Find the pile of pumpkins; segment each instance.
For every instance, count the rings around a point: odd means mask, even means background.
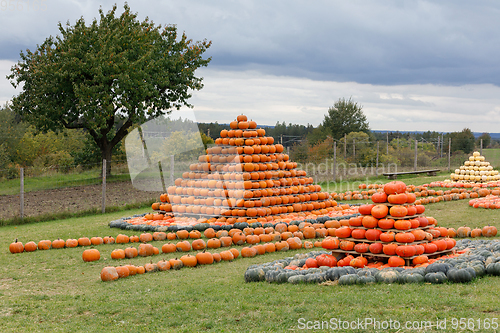
[[[322,192],[320,185],[313,185],[313,177],[308,177],[306,171],[297,169],[297,163],[290,161],[281,144],[275,144],[273,137],[266,136],[265,128],[257,128],[255,121],[249,121],[245,115],[239,115],[236,120],[230,123],[230,130],[222,130],[219,137],[215,141],[215,146],[206,149],[206,154],[199,156],[198,162],[190,165],[189,170],[183,173],[181,178],[175,179],[175,185],[168,187],[167,192],[160,196],[160,202],[154,203],[152,207],[155,211],[162,213],[171,213],[182,216],[219,217],[231,218],[235,222],[258,221],[269,217],[296,212],[310,212],[316,215],[327,214],[336,204],[326,192]]]
[[[450,174],[450,179],[444,182],[453,182],[476,183],[483,183],[500,180],[500,175],[498,171],[493,169],[489,162],[485,161],[485,157],[481,155],[477,151],[472,154],[469,158],[469,160],[464,162],[464,165],[460,166],[460,168],[455,170],[455,172]]]
[[[319,283],[339,285],[367,284],[376,283],[434,283],[438,284],[447,282],[460,283],[470,282],[487,274],[496,276],[500,276],[500,240],[475,240],[465,239],[457,242],[457,248],[462,254],[438,260],[425,266],[416,268],[402,267],[378,268],[374,267],[356,268],[351,266],[339,267],[332,267],[324,265],[304,270],[292,268],[305,266],[308,260],[314,259],[318,262],[317,258],[330,254],[329,252],[321,251],[315,251],[304,254],[297,254],[293,257],[289,257],[262,264],[249,266],[244,274],[244,281],[249,282],[266,281],[270,283],[289,283],[293,284],[306,283]]]

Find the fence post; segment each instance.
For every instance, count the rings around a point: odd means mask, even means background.
[[[482,157],[483,154],[483,139],[480,139],[480,153]]]
[[[443,156],[444,138],[444,134],[442,134],[441,139],[441,151],[440,149],[441,153],[441,159]]]
[[[346,160],[347,146],[347,136],[345,133],[344,140],[344,161]]]
[[[377,177],[378,175],[378,171],[379,155],[379,141],[377,141],[377,148],[376,163],[376,167],[375,171]]]
[[[355,143],[355,139],[353,139],[353,155],[354,163],[356,162],[356,158]]]
[[[450,173],[451,171],[451,138],[449,138],[449,145],[448,149],[449,147],[448,156],[448,168]]]
[[[418,140],[415,140],[415,150],[414,167],[414,171],[417,171],[417,164],[418,148]]]
[[[24,217],[24,168],[20,168],[20,218],[23,219]]]
[[[437,156],[440,157],[440,152],[439,154],[440,150],[440,136],[438,136],[437,145]]]
[[[105,213],[106,205],[106,159],[103,159],[102,164],[102,206],[102,213]]]
[[[334,141],[334,149],[333,166],[333,180],[335,183],[336,179],[336,166],[337,168],[336,163],[336,141]]]
[[[174,155],[170,155],[170,184],[173,185],[174,183],[174,173],[175,169],[174,167],[175,163],[174,159]]]
[[[386,132],[387,136],[387,140],[386,151],[387,156],[389,153],[389,142],[388,131]]]

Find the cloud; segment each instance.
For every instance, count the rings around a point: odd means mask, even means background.
[[[128,1],[133,11],[137,11],[141,19],[147,15],[156,23],[172,23],[194,40],[210,39],[214,42],[207,54],[213,56],[212,67],[227,70],[256,70],[264,73],[307,78],[317,80],[366,83],[388,85],[413,84],[426,84],[459,85],[488,83],[500,86],[500,65],[496,59],[500,49],[500,22],[497,18],[500,13],[500,3],[488,1],[401,1],[321,1],[307,2],[296,0],[275,0],[255,2],[237,2],[226,0],[211,2],[196,0],[182,1],[142,2]],[[57,34],[57,21],[74,23],[81,15],[89,22],[98,15],[99,4],[107,12],[116,1],[73,1],[51,0],[45,12],[25,11],[9,12],[2,24],[16,28],[0,37],[0,56],[4,59],[18,59],[19,47],[32,48],[50,35]],[[118,2],[119,12],[124,2]]]

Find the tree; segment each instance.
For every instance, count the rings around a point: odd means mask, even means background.
[[[482,141],[482,147],[485,148],[489,146],[491,142],[491,137],[489,133],[483,133],[477,140],[476,144],[479,148],[481,145],[481,139]]]
[[[328,114],[326,115],[322,124],[324,128],[328,130],[333,138],[337,140],[341,139],[346,134],[353,132],[362,132],[369,133],[369,124],[362,110],[362,106],[352,101],[350,97],[348,101],[343,98],[335,102],[334,106],[328,109]]]
[[[461,151],[466,154],[472,153],[474,148],[475,142],[475,138],[473,132],[469,128],[465,128],[460,132],[453,132],[446,135],[446,138],[451,138],[451,152]]]
[[[194,76],[195,69],[208,65],[211,58],[203,59],[202,55],[211,45],[210,41],[194,42],[183,33],[179,39],[174,25],[157,26],[147,18],[142,22],[137,21],[137,14],[132,13],[126,3],[120,17],[115,17],[116,5],[106,14],[100,9],[100,20],[95,19],[88,27],[82,17],[72,27],[68,22],[64,28],[59,22],[60,36],[47,38],[33,53],[29,50],[20,54],[22,60],[12,68],[8,77],[15,88],[22,86],[22,92],[13,99],[13,109],[25,120],[35,125],[40,131],[83,128],[89,133],[99,148],[103,159],[108,160],[106,173],[110,174],[112,150],[127,134],[132,125],[141,123],[185,106],[192,107],[187,101],[191,96],[188,91],[202,89],[202,79]],[[114,129],[115,124],[121,122],[121,127]]]

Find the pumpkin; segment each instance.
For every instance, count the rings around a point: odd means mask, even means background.
[[[161,249],[162,249],[162,253],[171,253],[176,252],[177,248],[175,244],[171,243],[167,243],[163,245]]]
[[[395,234],[395,238],[396,242],[403,243],[411,243],[415,241],[415,236],[413,233],[409,232],[400,232]]]
[[[359,253],[364,253],[368,252],[369,248],[369,244],[365,243],[359,243],[354,246],[354,251],[355,251]]]
[[[395,233],[393,232],[383,232],[385,233],[381,233],[379,237],[382,242],[387,242],[385,243],[393,242],[395,239]]]
[[[213,256],[214,262],[218,262],[217,263],[221,261],[222,259],[220,253],[213,253]]]
[[[422,274],[416,273],[403,273],[405,274],[401,274],[399,280],[400,283],[423,283],[424,281],[424,277]]]
[[[61,239],[57,238],[59,239],[53,241],[52,244],[52,248],[57,249],[64,248],[65,246],[65,241]]]
[[[391,244],[383,244],[383,253],[387,255],[391,255],[391,256],[396,254],[396,250],[398,247],[398,245],[394,243],[389,243]]]
[[[195,239],[191,244],[193,250],[197,251],[204,250],[207,246],[207,245],[204,240],[200,239]],[[219,242],[220,244],[220,240],[218,240]]]
[[[388,283],[389,284],[396,283],[399,279],[400,273],[393,269],[385,269],[380,271],[375,274],[375,277],[378,282]]]
[[[435,284],[439,284],[443,283],[447,281],[447,276],[442,272],[433,272],[425,274],[424,278],[425,282],[427,282]]]
[[[357,274],[348,274],[346,275],[342,275],[338,280],[338,284],[341,285],[352,285],[357,284],[359,278]]]
[[[424,245],[423,243],[424,249],[424,253],[432,254],[433,253],[437,251],[437,245],[433,243],[425,243]]]
[[[497,228],[494,226],[484,226],[482,229],[482,235],[485,237],[493,237],[497,235]]]
[[[371,196],[371,200],[375,203],[383,203],[387,201],[387,194],[384,192],[376,192]]]
[[[314,258],[307,258],[305,262],[305,265],[309,268],[318,268],[319,266],[317,260]]]
[[[100,259],[100,252],[96,249],[88,249],[82,252],[82,259],[86,262],[96,261]]]
[[[387,195],[394,194],[404,193],[406,190],[406,185],[404,182],[400,181],[391,181],[393,182],[386,183],[383,188],[384,191]]]
[[[78,240],[76,239],[68,239],[67,241],[66,239],[65,247],[69,248],[73,248],[78,246]]]
[[[482,229],[478,228],[477,228],[470,230],[470,237],[472,237],[473,238],[482,236]]]
[[[194,267],[197,265],[197,261],[196,256],[194,256],[192,255],[188,254],[183,256],[179,259],[182,261],[184,267],[185,266],[190,267]]]
[[[468,227],[464,226],[457,228],[457,236],[462,238],[465,237],[469,237],[471,232],[471,229]]]
[[[276,247],[274,243],[269,242],[269,243],[264,244],[264,247],[266,251],[266,253],[271,253],[276,251]]]
[[[109,266],[108,267],[104,267],[101,271],[100,276],[102,281],[113,281],[118,279],[119,277],[118,273],[115,267]]]
[[[326,249],[338,249],[339,247],[339,239],[336,237],[326,237],[322,242],[322,247]]]
[[[399,245],[396,249],[396,254],[401,257],[411,257],[415,255],[416,254],[416,250],[414,246],[410,245]]]
[[[130,237],[126,235],[122,234],[118,234],[115,240],[115,242],[118,244],[122,244],[131,242],[130,241]]]
[[[89,238],[87,237],[82,237],[78,239],[78,245],[81,246],[90,246],[91,244],[91,242]]]
[[[49,240],[42,240],[38,242],[38,249],[41,250],[47,250],[51,248],[52,242]]]
[[[129,276],[132,276],[137,274],[138,268],[136,266],[132,265],[125,265],[129,270]]]
[[[398,256],[390,256],[388,260],[388,265],[391,267],[400,267],[405,266],[405,260],[402,258]]]
[[[475,270],[471,267],[466,267],[468,268],[450,268],[447,273],[447,277],[449,281],[457,283],[464,283],[469,282],[476,278]]]
[[[150,242],[154,239],[153,238],[152,234],[148,233],[142,233],[139,237],[140,242]]]
[[[347,238],[351,236],[352,229],[351,228],[347,226],[345,226],[338,228],[335,232],[335,236],[339,238]]]
[[[351,233],[351,237],[357,239],[364,239],[365,237],[366,230],[364,229],[358,228],[354,228]]]
[[[140,237],[136,235],[133,235],[129,237],[129,241],[132,242],[140,242]]]
[[[351,241],[346,240],[342,240],[339,245],[340,249],[344,250],[345,251],[352,251],[354,249],[355,243]]]
[[[216,237],[216,233],[214,229],[212,228],[208,228],[203,232],[205,233],[203,233],[206,238],[211,239],[209,238],[214,238]]]
[[[337,263],[337,260],[335,256],[327,254],[322,254],[318,256],[317,255],[316,259],[318,266],[322,266],[335,267]]]
[[[105,236],[103,239],[103,243],[106,244],[114,244],[115,242],[115,238],[111,236]]]
[[[138,256],[138,250],[134,247],[129,247],[125,249],[124,248],[124,253],[126,258],[134,258]]]
[[[176,270],[180,269],[184,266],[183,262],[179,259],[177,258],[173,258],[169,260],[169,264],[170,263],[172,269]]]
[[[389,210],[390,215],[394,217],[403,217],[407,216],[408,212],[407,208],[404,206],[398,205],[394,205],[396,206],[392,206]],[[395,224],[396,225],[397,221]]]
[[[202,265],[213,264],[214,260],[214,259],[213,255],[209,252],[207,252],[203,251],[196,254],[196,257],[195,255],[198,264]]]
[[[378,227],[382,228],[383,229],[392,229],[394,226],[395,220],[393,219],[380,219],[378,222]]]
[[[111,258],[114,259],[124,259],[125,257],[125,253],[123,249],[116,249],[111,252]]]
[[[103,243],[103,238],[98,236],[95,236],[90,239],[92,245],[96,246],[97,245],[102,245]]]
[[[24,250],[27,252],[32,252],[37,250],[37,244],[35,242],[31,241],[29,242],[27,242],[24,246]]]
[[[369,251],[374,254],[377,254],[382,253],[383,249],[383,244],[381,243],[376,242],[369,245]]]
[[[187,252],[191,250],[191,245],[186,239],[185,241],[181,241],[176,244],[177,251],[182,252]]]
[[[372,216],[368,215],[369,216],[364,216],[362,219],[362,223],[363,227],[368,228],[374,228],[378,226],[378,219]]]
[[[156,264],[157,266],[159,271],[165,271],[170,269],[171,267],[170,262],[165,260],[161,260]]]
[[[400,230],[407,230],[411,228],[411,222],[407,220],[396,220],[394,224],[394,228]],[[392,208],[396,207],[397,206],[393,206]]]
[[[239,258],[240,253],[236,248],[232,248],[228,251],[231,251],[234,257],[235,260],[238,256]]]
[[[157,264],[151,262],[146,264],[145,263],[144,268],[146,273],[155,272],[157,272],[159,270]]]
[[[138,251],[138,255],[144,257],[148,256],[152,256],[154,254],[154,250],[152,245],[151,244],[143,243],[139,245]]]
[[[245,282],[255,282],[264,281],[265,279],[265,271],[261,268],[254,268],[250,269],[247,269],[244,274],[244,278]]]
[[[233,253],[231,251],[228,250],[220,252],[221,259],[225,261],[230,261],[234,259]]]

